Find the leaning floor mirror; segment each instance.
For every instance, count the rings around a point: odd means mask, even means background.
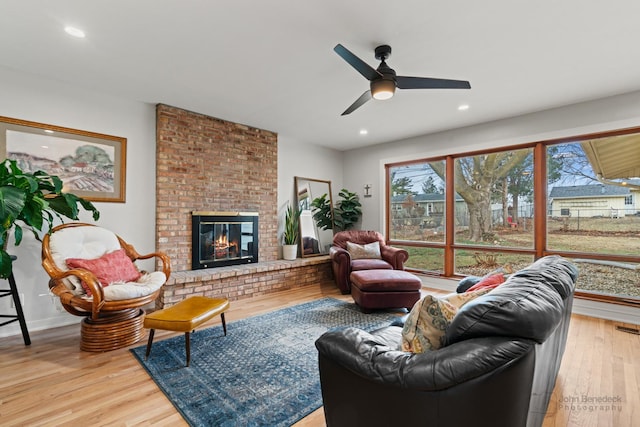
[[[294,178],[298,206],[301,211],[299,225],[300,223],[301,256],[304,257],[324,255],[328,254],[333,240],[333,206],[331,194],[331,181],[322,180],[299,177]]]

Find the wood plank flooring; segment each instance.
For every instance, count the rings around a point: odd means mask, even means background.
[[[32,345],[25,347],[20,335],[0,339],[0,426],[56,426],[61,425],[106,426],[186,426],[186,423],[127,349],[103,353],[86,353],[79,350],[79,324],[31,333]],[[572,320],[565,354],[544,427],[574,426],[621,427],[640,425],[640,361],[640,336],[615,330],[615,326],[638,327],[604,320],[574,315]],[[331,282],[321,286],[290,290],[234,302],[226,315],[228,322],[327,296],[350,301],[350,297],[341,295]],[[296,424],[297,427],[324,427],[324,415],[321,408]],[[177,334],[158,330],[155,338],[159,340]],[[209,322],[206,326],[219,324],[219,317]]]

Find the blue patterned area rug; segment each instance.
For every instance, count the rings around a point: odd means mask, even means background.
[[[130,350],[190,425],[195,426],[290,426],[322,405],[315,340],[327,330],[350,326],[358,327],[370,331],[388,324],[400,314],[382,311],[364,315],[355,304],[331,298],[324,298],[273,312],[229,323],[227,337],[223,334],[222,325],[196,331],[191,334],[191,367],[185,367],[184,334],[154,343],[149,360],[144,361],[145,345]]]

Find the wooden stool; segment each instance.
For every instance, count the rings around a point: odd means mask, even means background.
[[[199,296],[194,296],[186,299],[170,307],[152,313],[146,316],[144,320],[144,327],[150,329],[150,333],[146,350],[145,361],[149,356],[153,340],[155,329],[159,329],[180,332],[185,332],[186,366],[190,365],[190,334],[195,328],[219,314],[220,314],[225,337],[227,333],[224,313],[229,307],[229,301],[225,298],[211,298]]]
[[[12,272],[8,278],[9,285],[9,289],[0,289],[0,297],[11,296],[13,299],[16,315],[0,314],[0,318],[6,318],[11,319],[0,324],[0,326],[3,326],[13,322],[18,321],[22,332],[24,344],[29,346],[31,342],[27,327],[25,318],[13,273]],[[14,255],[10,255],[12,262],[18,258]]]

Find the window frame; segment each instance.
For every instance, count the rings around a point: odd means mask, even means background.
[[[425,274],[449,278],[458,278],[463,276],[455,273],[454,256],[456,250],[463,249],[487,252],[497,252],[532,255],[535,260],[548,255],[557,255],[572,258],[594,259],[612,261],[640,263],[640,256],[607,254],[600,253],[556,250],[547,248],[547,210],[549,210],[547,192],[547,167],[546,150],[549,146],[634,133],[640,133],[640,127],[629,128],[533,142],[507,146],[492,149],[464,152],[430,158],[420,158],[413,160],[385,164],[385,235],[390,237],[391,205],[391,175],[390,170],[394,167],[445,160],[445,242],[423,242],[389,239],[387,244],[444,249],[444,265],[441,273],[430,271],[418,271]],[[454,163],[456,158],[466,157],[527,148],[533,148],[533,182],[534,200],[545,201],[541,203],[535,203],[533,215],[534,220],[533,248],[515,248],[455,243],[454,238],[455,192],[454,185]],[[640,299],[611,295],[606,295],[577,289],[574,296],[585,299],[639,307]]]

